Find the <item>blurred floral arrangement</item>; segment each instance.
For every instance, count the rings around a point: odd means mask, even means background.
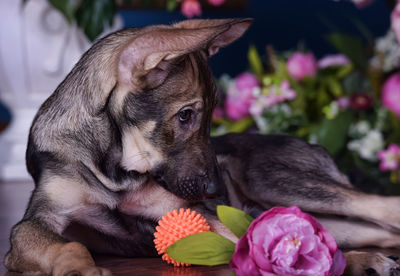
[[[400,1],[391,14],[392,27],[385,36],[374,40],[369,38],[367,48],[361,39],[341,33],[331,33],[327,38],[340,54],[329,55],[317,60],[311,51],[300,51],[278,54],[271,46],[267,46],[262,59],[255,46],[251,46],[248,52],[249,71],[232,78],[224,74],[218,81],[222,104],[216,108],[214,114],[212,135],[218,135],[230,132],[257,132],[265,134],[278,133],[293,135],[324,146],[335,159],[341,169],[350,176],[351,180],[360,186],[369,184],[372,192],[399,193],[400,171]],[[357,1],[361,7],[362,1]]]

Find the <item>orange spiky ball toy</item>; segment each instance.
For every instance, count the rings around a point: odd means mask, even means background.
[[[184,210],[183,208],[169,212],[159,221],[158,225],[154,234],[155,239],[154,240],[155,246],[158,254],[163,254],[162,259],[175,266],[190,266],[190,264],[181,263],[175,260],[168,256],[165,252],[168,247],[172,244],[181,239],[187,236],[203,232],[210,232],[210,227],[202,215],[188,209]]]

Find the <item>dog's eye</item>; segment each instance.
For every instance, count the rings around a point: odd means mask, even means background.
[[[183,109],[185,110],[181,110],[178,115],[179,119],[179,120],[181,123],[185,123],[189,121],[190,121],[191,117],[192,117],[193,111],[192,109]]]

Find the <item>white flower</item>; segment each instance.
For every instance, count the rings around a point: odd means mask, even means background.
[[[356,152],[360,155],[360,157],[366,160],[373,162],[373,161],[377,161],[377,153],[384,148],[384,141],[383,136],[381,132],[377,130],[370,130],[365,136],[360,139],[351,141],[348,145],[348,149],[349,149]]]
[[[311,144],[318,144],[318,136],[314,134],[311,134],[309,137],[308,142]]]
[[[260,131],[260,133],[269,133],[270,129],[270,125],[268,121],[265,117],[261,116],[253,116],[254,119],[257,126]]]
[[[332,101],[330,104],[324,107],[323,108],[323,112],[328,119],[334,119],[339,113],[339,105],[336,101]]]
[[[369,61],[371,66],[379,70],[383,70],[384,72],[388,72],[399,67],[400,63],[400,49],[395,33],[390,29],[384,37],[381,37],[376,40],[374,52],[375,54]]]
[[[225,91],[227,91],[229,86],[235,81],[235,79],[230,77],[228,74],[222,74],[218,81],[219,86]]]
[[[370,123],[367,121],[363,120],[351,125],[349,129],[349,135],[352,137],[356,137],[365,136],[371,129]]]

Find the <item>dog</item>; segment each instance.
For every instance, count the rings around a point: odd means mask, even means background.
[[[161,216],[174,209],[190,207],[206,216],[213,230],[234,241],[235,236],[216,219],[215,208],[217,204],[228,204],[241,209],[254,216],[275,205],[297,205],[305,211],[313,213],[334,236],[341,247],[360,247],[370,245],[390,247],[400,246],[400,198],[364,194],[353,188],[346,177],[341,174],[325,150],[292,137],[275,135],[231,134],[211,139],[209,135],[213,108],[217,101],[212,75],[207,64],[208,58],[240,37],[252,23],[252,19],[226,19],[222,20],[189,20],[171,25],[163,25],[126,29],[112,34],[98,41],[87,51],[65,79],[39,109],[31,127],[26,155],[27,167],[36,184],[23,219],[12,230],[10,240],[11,247],[5,258],[5,265],[10,271],[35,272],[51,275],[111,275],[110,271],[96,266],[89,251],[131,257],[157,256],[152,240],[156,224]],[[381,254],[351,251],[346,253],[347,273],[355,275],[399,275],[400,269],[395,261]]]

